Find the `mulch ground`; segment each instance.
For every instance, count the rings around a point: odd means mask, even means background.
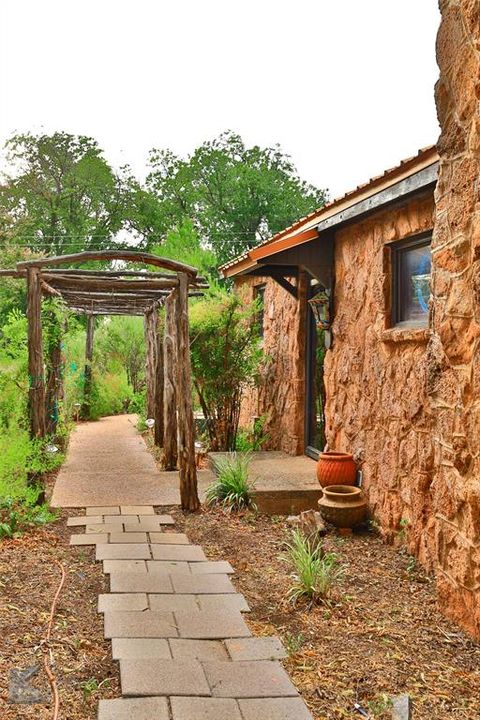
[[[374,534],[358,534],[342,539],[329,534],[325,541],[326,549],[336,551],[345,570],[328,604],[312,606],[300,602],[294,607],[286,597],[291,583],[291,569],[280,557],[289,529],[284,519],[248,514],[239,517],[214,510],[186,516],[173,507],[178,526],[189,534],[190,540],[203,545],[210,559],[227,559],[237,568],[236,587],[245,595],[253,611],[247,618],[255,634],[280,634],[290,655],[284,664],[317,720],[339,720],[361,716],[352,709],[356,701],[374,718],[390,718],[389,696],[407,692],[414,702],[414,720],[477,720],[480,716],[480,646],[442,616],[437,609],[434,584],[404,553],[384,544]],[[16,539],[0,541],[0,717],[4,720],[50,720],[52,714],[50,689],[43,668],[42,640],[47,628],[51,604],[61,576],[55,561],[61,561],[68,576],[57,607],[49,653],[60,691],[62,720],[94,720],[98,699],[119,696],[118,666],[110,659],[110,644],[104,641],[102,619],[96,612],[97,595],[107,590],[100,564],[95,564],[93,548],[69,548],[70,529],[65,528],[67,513],[63,513],[57,522]],[[37,665],[41,667],[32,684],[45,693],[46,703],[29,706],[7,704],[10,669],[23,669]]]
[[[413,720],[478,720],[480,716],[480,646],[442,616],[437,609],[434,583],[405,553],[383,543],[376,535],[367,533],[341,538],[330,535],[325,540],[326,549],[336,552],[346,570],[329,603],[312,607],[300,602],[294,607],[287,597],[292,571],[280,557],[289,529],[284,519],[249,515],[239,517],[214,510],[187,516],[172,508],[179,525],[184,528],[192,542],[201,543],[210,559],[228,559],[238,572],[234,582],[253,608],[247,620],[255,634],[279,634],[290,654],[285,666],[317,720],[361,717],[352,707],[359,702],[372,718],[391,718],[389,697],[408,692],[414,704]]]
[[[64,512],[56,522],[26,534],[17,539],[0,541],[0,714],[1,720],[52,719],[51,691],[43,666],[43,650],[41,644],[47,629],[52,601],[60,581],[61,573],[54,561],[59,561],[66,570],[66,581],[59,599],[48,651],[52,668],[57,678],[61,702],[60,717],[64,720],[93,720],[96,716],[98,699],[119,696],[118,665],[111,660],[110,643],[103,641],[103,616],[97,614],[97,595],[108,590],[102,572],[101,564],[95,564],[93,548],[70,548],[68,543],[72,528],[65,527],[68,513]],[[41,690],[45,697],[45,703],[31,705],[7,703],[10,673],[13,668],[23,669],[39,665],[39,672],[31,684]]]

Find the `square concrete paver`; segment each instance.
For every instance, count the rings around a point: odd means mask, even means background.
[[[198,612],[200,609],[195,595],[169,594],[150,594],[149,599],[150,609],[156,611],[165,611],[170,612],[175,611],[194,612]]]
[[[153,506],[147,506],[132,505],[128,506],[120,506],[120,511],[122,515],[154,515],[154,510]]]
[[[102,506],[98,507],[86,507],[86,515],[91,516],[118,515],[120,514],[120,510],[119,506]]]
[[[192,574],[212,574],[216,573],[227,574],[234,574],[235,571],[228,561],[208,561],[207,562],[191,563],[191,568]]]
[[[99,533],[93,534],[95,533],[86,534],[75,534],[71,535],[70,540],[70,545],[74,546],[87,545],[92,545],[100,543],[105,543],[106,538],[104,534]]]
[[[312,716],[301,698],[292,698],[241,699],[238,701],[241,711],[243,720],[313,720]]]
[[[119,638],[149,638],[176,637],[178,634],[175,621],[172,613],[164,612],[154,612],[150,611],[138,612],[129,611],[123,612],[110,611],[105,613],[104,618],[104,636],[106,639],[118,637]]]
[[[147,566],[145,560],[103,560],[103,570],[104,574],[107,574],[115,572],[142,573],[147,573]]]
[[[155,519],[159,521],[161,525],[174,525],[175,523],[171,515],[163,514],[162,515],[158,514],[156,516],[155,514]]]
[[[103,522],[107,524],[122,524],[127,523],[130,525],[138,525],[138,517],[136,516],[107,515],[106,515],[103,518]]]
[[[158,521],[156,521],[154,516],[148,516],[134,522],[129,521],[124,523],[125,532],[139,532],[137,531],[146,532],[152,531],[157,532],[162,532],[162,527]]]
[[[156,573],[166,574],[164,573],[173,574],[179,574],[191,576],[191,572],[189,564],[190,563],[184,562],[152,560],[147,562],[147,570],[153,574]]]
[[[175,617],[180,637],[184,638],[201,639],[219,639],[233,637],[249,637],[251,633],[242,616],[239,612],[225,611],[212,612],[200,611],[197,613],[188,613],[181,611],[175,611]]]
[[[158,574],[135,572],[112,572],[110,579],[110,590],[112,593],[135,592],[158,593],[173,593],[172,581],[170,575],[166,574]]]
[[[250,698],[269,697],[279,697],[298,696],[297,691],[283,667],[278,662],[266,661],[256,661],[252,662],[242,662],[234,663],[232,669],[232,663],[218,662],[207,662],[203,665],[207,678],[212,689],[212,695],[216,697]]]
[[[91,524],[94,523],[102,523],[102,516],[94,516],[96,517],[88,516],[76,516],[67,518],[67,527],[73,527]]]
[[[232,660],[237,661],[279,660],[285,658],[287,654],[279,638],[277,637],[250,637],[252,638],[232,639],[226,639],[225,644]]]
[[[175,697],[170,698],[172,710],[173,720],[242,720],[237,702],[233,699],[215,698]]]
[[[138,559],[147,559],[151,557],[150,552],[150,546],[145,543],[134,543],[130,544],[126,543],[122,544],[98,544],[96,550],[96,561],[103,560],[117,559],[121,560]]]
[[[126,695],[176,695],[199,696],[210,696],[210,689],[201,664],[197,661],[187,660],[129,660],[120,660],[120,669],[122,693]]]
[[[154,544],[166,544],[181,545],[185,545],[189,544],[188,537],[184,534],[180,533],[162,532],[150,532],[149,534],[150,542]]]
[[[146,697],[144,698],[123,698],[99,701],[98,716],[98,720],[169,720],[169,713],[167,699],[160,697]]]
[[[236,593],[236,590],[227,575],[216,574],[210,575],[174,574],[172,577],[173,588],[176,593],[193,594],[225,594]]]
[[[249,612],[250,609],[243,595],[238,593],[233,594],[220,594],[198,595],[198,601],[201,610],[213,612],[230,611]]]
[[[115,530],[115,532],[111,532],[109,542],[112,543],[147,543],[148,540],[146,532],[130,532],[132,533],[120,532]]]
[[[171,653],[174,659],[193,659],[201,661],[229,661],[228,654],[222,642],[215,640],[174,639],[169,639]]]
[[[95,523],[97,524],[90,524],[85,526],[85,531],[87,534],[91,533],[95,534],[100,533],[105,535],[110,533],[113,531],[118,532],[122,529],[122,525],[115,525],[113,528],[111,524]],[[105,543],[108,540],[104,540]]]
[[[112,641],[112,656],[114,660],[127,659],[171,659],[171,654],[168,640],[155,638],[114,638]]]
[[[197,545],[153,545],[152,550],[153,560],[175,561],[198,562],[207,560],[202,548]]]
[[[100,594],[98,598],[98,612],[121,611],[141,611],[149,609],[149,605],[147,595],[144,593],[125,593],[121,594]]]

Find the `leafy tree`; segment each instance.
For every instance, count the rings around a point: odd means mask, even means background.
[[[163,257],[177,260],[193,266],[199,270],[200,274],[208,277],[212,282],[217,273],[217,260],[215,254],[210,248],[202,246],[198,234],[194,228],[192,221],[188,219],[185,219],[180,222],[178,228],[168,231],[164,243],[153,248],[153,252],[158,255]]]
[[[14,242],[48,254],[59,254],[73,252],[83,249],[104,247],[122,226],[125,209],[125,198],[120,182],[104,158],[96,141],[91,138],[58,132],[51,135],[33,135],[29,133],[14,136],[6,142],[7,158],[10,164],[10,174],[6,175],[0,190],[0,211],[2,235],[7,232]]]
[[[104,323],[97,334],[96,349],[97,367],[102,373],[111,370],[113,361],[117,363],[117,370],[125,369],[127,375],[127,379],[132,388],[134,393],[140,392],[144,385],[144,366],[145,360],[144,331],[142,319],[137,317],[117,316]]]
[[[193,382],[206,421],[211,450],[234,450],[237,436],[242,390],[248,385],[254,383],[262,356],[262,351],[260,347],[258,327],[255,321],[259,307],[254,303],[245,310],[237,296],[219,293],[215,296],[192,304],[190,312],[191,353]]]
[[[246,147],[241,137],[232,132],[225,132],[215,139],[204,143],[184,160],[167,150],[152,150],[150,154],[151,171],[147,178],[147,188],[157,197],[161,207],[155,217],[154,230],[160,234],[174,227],[180,227],[184,218],[190,218],[203,244],[211,244],[219,262],[223,262],[258,243],[324,203],[327,193],[301,180],[290,158],[277,146],[270,148]]]

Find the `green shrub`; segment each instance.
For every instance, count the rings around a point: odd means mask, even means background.
[[[316,544],[298,530],[293,530],[290,539],[286,544],[286,551],[283,557],[294,567],[294,583],[289,592],[290,599],[295,602],[302,597],[315,601],[327,598],[330,593],[332,586],[343,576],[343,569],[339,564],[337,555],[333,553],[326,553],[321,544]]]
[[[51,510],[47,504],[36,505],[32,500],[35,494],[34,489],[32,496],[28,501],[24,498],[23,503],[10,497],[4,499],[0,504],[0,538],[7,537],[17,537],[33,527],[42,525],[57,519],[59,513]]]
[[[237,433],[235,450],[239,452],[244,452],[257,451],[261,450],[264,444],[269,440],[269,434],[264,432],[264,428],[266,421],[266,416],[264,415],[255,420],[253,430],[249,430],[241,427]]]
[[[252,493],[255,482],[249,480],[249,470],[251,459],[251,455],[247,453],[239,454],[233,452],[214,461],[214,470],[217,477],[207,489],[206,494],[207,504],[219,503],[230,511],[244,509],[250,507],[255,507],[252,497]]]
[[[260,362],[263,356],[259,343],[258,326],[255,321],[258,307],[255,303],[245,309],[237,296],[219,292],[216,295],[190,305],[190,328],[193,383],[204,415],[211,450],[235,450],[242,393],[247,386],[255,384]]]
[[[129,408],[130,402],[133,396],[133,391],[127,380],[126,372],[118,371],[116,372],[109,372],[102,375],[95,373],[93,377],[89,417],[93,420],[103,417],[125,413]]]

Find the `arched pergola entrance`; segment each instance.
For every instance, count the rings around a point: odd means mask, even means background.
[[[3,270],[0,274],[27,279],[28,356],[30,430],[32,438],[42,438],[47,434],[46,381],[44,374],[42,324],[41,312],[43,295],[60,297],[71,310],[87,316],[86,370],[85,381],[87,394],[91,378],[95,317],[105,315],[144,315],[146,354],[147,411],[155,418],[155,443],[164,447],[165,469],[179,468],[181,504],[183,509],[193,511],[199,508],[194,442],[194,422],[191,389],[188,312],[188,297],[200,295],[206,286],[194,267],[144,252],[106,250],[81,252],[76,254],[29,260],[17,264],[16,270]],[[120,269],[89,270],[78,268],[61,268],[62,265],[76,265],[92,261],[119,261],[140,263],[164,270],[152,272]],[[163,305],[165,309],[164,335],[158,333],[158,311]]]

